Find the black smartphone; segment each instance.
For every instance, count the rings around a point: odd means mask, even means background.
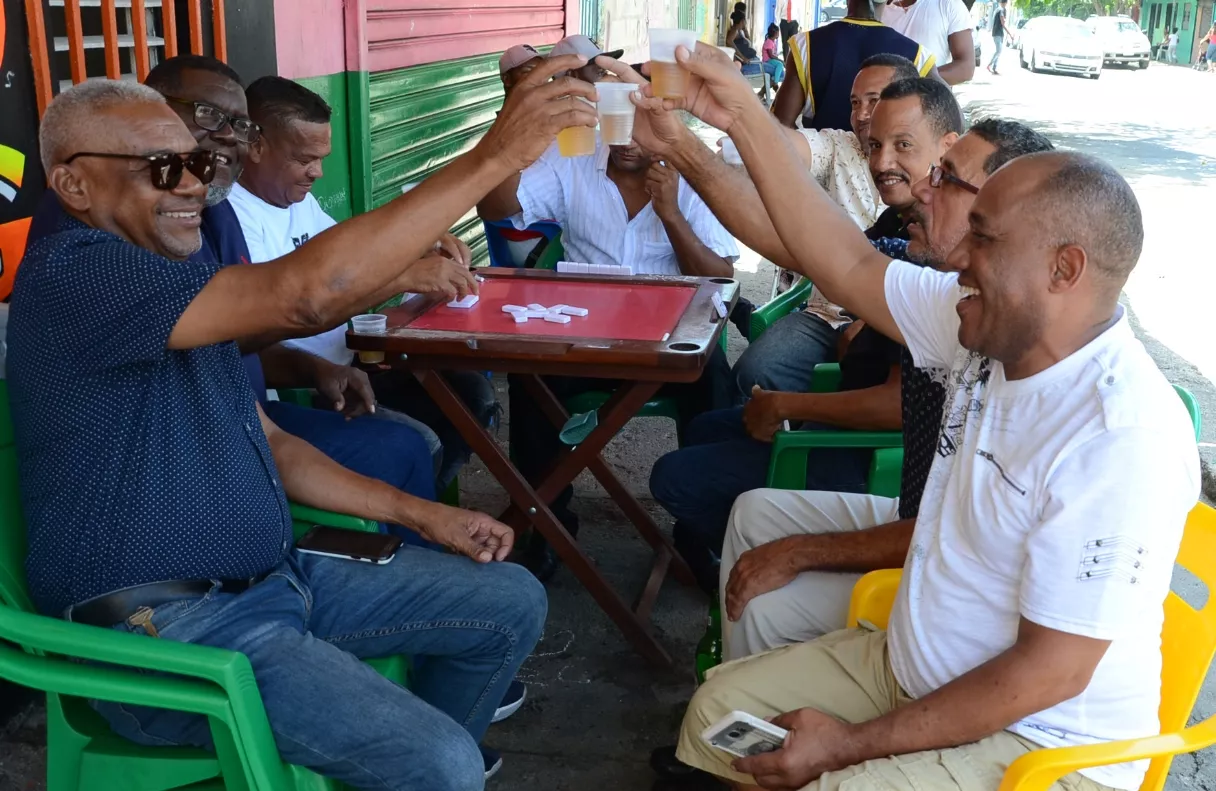
[[[401,538],[392,535],[339,529],[317,525],[311,528],[296,544],[297,550],[304,553],[355,560],[377,564],[385,564],[393,559],[402,542]]]

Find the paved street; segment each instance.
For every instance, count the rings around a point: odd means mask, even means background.
[[[979,70],[975,82],[957,91],[972,119],[995,113],[1029,122],[1064,147],[1080,149],[1109,159],[1133,182],[1144,209],[1148,233],[1145,253],[1127,292],[1128,303],[1155,358],[1170,379],[1188,386],[1201,400],[1209,417],[1204,440],[1216,443],[1216,348],[1201,330],[1216,273],[1205,262],[1210,242],[1202,235],[1216,192],[1204,179],[1215,175],[1216,107],[1208,98],[1216,79],[1187,69],[1155,65],[1146,72],[1109,70],[1096,82],[1070,77],[1032,74],[1017,69],[1016,52],[1008,52],[999,78]],[[550,585],[550,615],[545,637],[521,675],[529,685],[530,699],[512,720],[492,728],[487,741],[505,753],[506,766],[489,787],[498,791],[565,790],[643,791],[652,785],[646,759],[653,746],[671,741],[692,688],[692,650],[704,627],[705,599],[669,581],[655,609],[655,630],[676,659],[674,670],[657,672],[639,659],[568,571],[562,570]],[[574,507],[582,517],[581,542],[628,601],[644,582],[648,551],[596,484],[584,475]],[[33,708],[0,736],[0,789],[43,789],[45,738],[40,710]],[[647,419],[631,422],[610,447],[607,460],[635,493],[647,496],[647,475],[656,457],[676,446],[671,421]],[[1169,789],[1216,791],[1216,771],[1209,756],[1177,760]],[[465,504],[494,513],[505,505],[505,498],[479,464],[462,475]],[[759,303],[767,297],[772,268],[752,255],[743,257],[738,270],[746,294]],[[1204,715],[1216,711],[1216,695],[1208,693],[1200,704]],[[1189,597],[1206,595],[1179,579],[1178,589]],[[736,356],[745,344],[731,329],[731,353]],[[647,498],[646,503],[665,526],[668,522]],[[1213,447],[1204,447],[1204,456],[1212,461]]]

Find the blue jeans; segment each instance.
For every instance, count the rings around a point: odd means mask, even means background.
[[[1002,53],[1004,45],[1004,35],[999,36],[994,36],[993,40],[994,44],[994,51],[989,64],[989,69],[995,71],[998,66],[1000,57]]]
[[[510,681],[540,637],[547,612],[546,591],[523,567],[505,563],[481,565],[461,557],[404,546],[393,561],[385,566],[294,553],[260,584],[238,595],[217,592],[157,607],[151,620],[160,638],[239,651],[249,658],[282,759],[359,788],[464,790],[484,788],[484,766],[477,747]],[[119,734],[139,744],[213,746],[206,718],[167,710],[99,702],[94,704]],[[403,654],[415,657],[411,691],[395,685],[359,660]],[[115,629],[144,633],[124,622]]]
[[[785,71],[784,64],[778,59],[771,59],[763,62],[762,67],[764,71],[768,73],[771,79],[775,83],[782,83]]]
[[[762,389],[789,392],[807,392],[816,365],[838,360],[837,343],[841,333],[818,316],[799,311],[779,319],[758,338],[751,341],[732,369],[736,390],[735,395],[736,405],[749,399],[752,386],[758,384]]]
[[[341,414],[330,410],[309,408],[283,402],[272,401],[264,404],[265,413],[281,429],[311,444],[331,459],[349,470],[380,481],[417,497],[432,501],[436,499],[434,468],[429,448],[421,435],[407,424],[365,416],[348,420]],[[420,546],[431,546],[415,532],[401,526],[391,525],[387,529],[409,543]]]
[[[765,487],[772,444],[755,440],[747,433],[742,420],[743,408],[739,407],[706,413],[692,420],[685,429],[685,446],[663,456],[654,465],[650,479],[650,491],[657,502],[676,519],[673,535],[675,546],[694,569],[704,565],[708,554],[716,559],[721,553],[729,515],[736,498],[746,492]],[[808,458],[806,489],[848,492],[865,492],[872,451],[867,449],[825,448],[811,451]],[[802,429],[832,429],[836,427],[817,424],[803,424]]]

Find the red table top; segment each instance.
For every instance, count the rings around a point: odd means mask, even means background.
[[[480,286],[480,300],[470,309],[451,308],[445,303],[437,304],[409,323],[408,328],[471,333],[501,333],[534,336],[557,336],[658,342],[675,328],[697,291],[697,284],[671,283],[651,284],[529,280],[512,278],[487,278]],[[508,304],[526,307],[530,302],[548,307],[559,304],[585,308],[590,312],[586,317],[573,316],[568,324],[552,323],[536,318],[518,324],[501,308]]]

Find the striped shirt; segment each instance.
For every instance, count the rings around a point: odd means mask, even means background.
[[[532,165],[522,172],[517,196],[522,212],[511,219],[515,227],[522,229],[539,221],[554,221],[562,226],[562,241],[567,261],[631,266],[634,274],[679,275],[681,270],[663,224],[649,203],[631,219],[619,190],[607,174],[610,147],[602,143],[597,134],[597,148],[592,156],[562,157],[554,144]],[[678,206],[697,237],[711,250],[722,257],[738,257],[738,249],[735,241],[691,187],[680,177],[678,191]]]
[[[797,76],[806,97],[803,111],[805,128],[851,130],[851,87],[862,62],[872,55],[890,53],[905,57],[914,63],[923,77],[937,64],[934,55],[915,41],[875,20],[864,20],[847,17],[813,30],[799,33],[790,39],[789,47]]]

